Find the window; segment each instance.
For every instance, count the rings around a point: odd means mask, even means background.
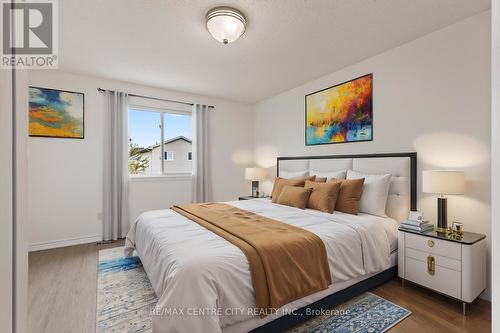
[[[192,159],[192,153],[190,150],[187,154],[187,160],[191,161]]]
[[[148,175],[189,174],[192,172],[192,168],[191,159],[189,154],[192,150],[192,119],[191,114],[184,111],[173,111],[165,109],[153,109],[138,107],[129,107],[129,174]],[[175,156],[186,156],[187,153],[188,159],[179,158],[175,159]]]
[[[174,152],[172,151],[165,151],[164,157],[166,161],[173,161],[174,159]]]

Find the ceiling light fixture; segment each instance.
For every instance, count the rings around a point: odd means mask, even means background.
[[[213,37],[213,38],[222,43],[225,44],[231,43],[237,40],[245,31],[247,21],[243,14],[239,10],[229,7],[215,7],[207,12],[206,17],[206,25],[207,29]]]

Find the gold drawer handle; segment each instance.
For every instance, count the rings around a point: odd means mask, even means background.
[[[435,274],[435,258],[433,256],[429,255],[427,258],[427,266],[428,274],[432,275],[433,277]]]
[[[427,243],[429,247],[434,247],[435,244],[433,240],[428,240]]]

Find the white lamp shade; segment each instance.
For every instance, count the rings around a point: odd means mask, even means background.
[[[423,193],[446,194],[464,194],[465,184],[464,175],[464,171],[442,170],[427,170],[423,172]]]
[[[246,180],[257,181],[262,181],[266,179],[266,170],[263,168],[246,168],[245,171],[245,178]]]
[[[225,44],[231,43],[238,39],[245,31],[246,25],[246,20],[243,14],[234,8],[226,7],[216,7],[209,11],[206,16],[206,25],[207,29],[213,37],[213,38],[222,43]]]

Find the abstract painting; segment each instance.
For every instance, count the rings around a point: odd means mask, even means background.
[[[67,138],[75,138],[84,139],[84,94],[82,93],[51,89],[34,87],[29,87],[29,136]]]
[[[363,76],[313,93],[306,96],[305,101],[306,108],[305,121],[305,135],[306,145],[314,145],[351,142],[370,141],[373,139],[372,83],[372,74],[368,74]]]

